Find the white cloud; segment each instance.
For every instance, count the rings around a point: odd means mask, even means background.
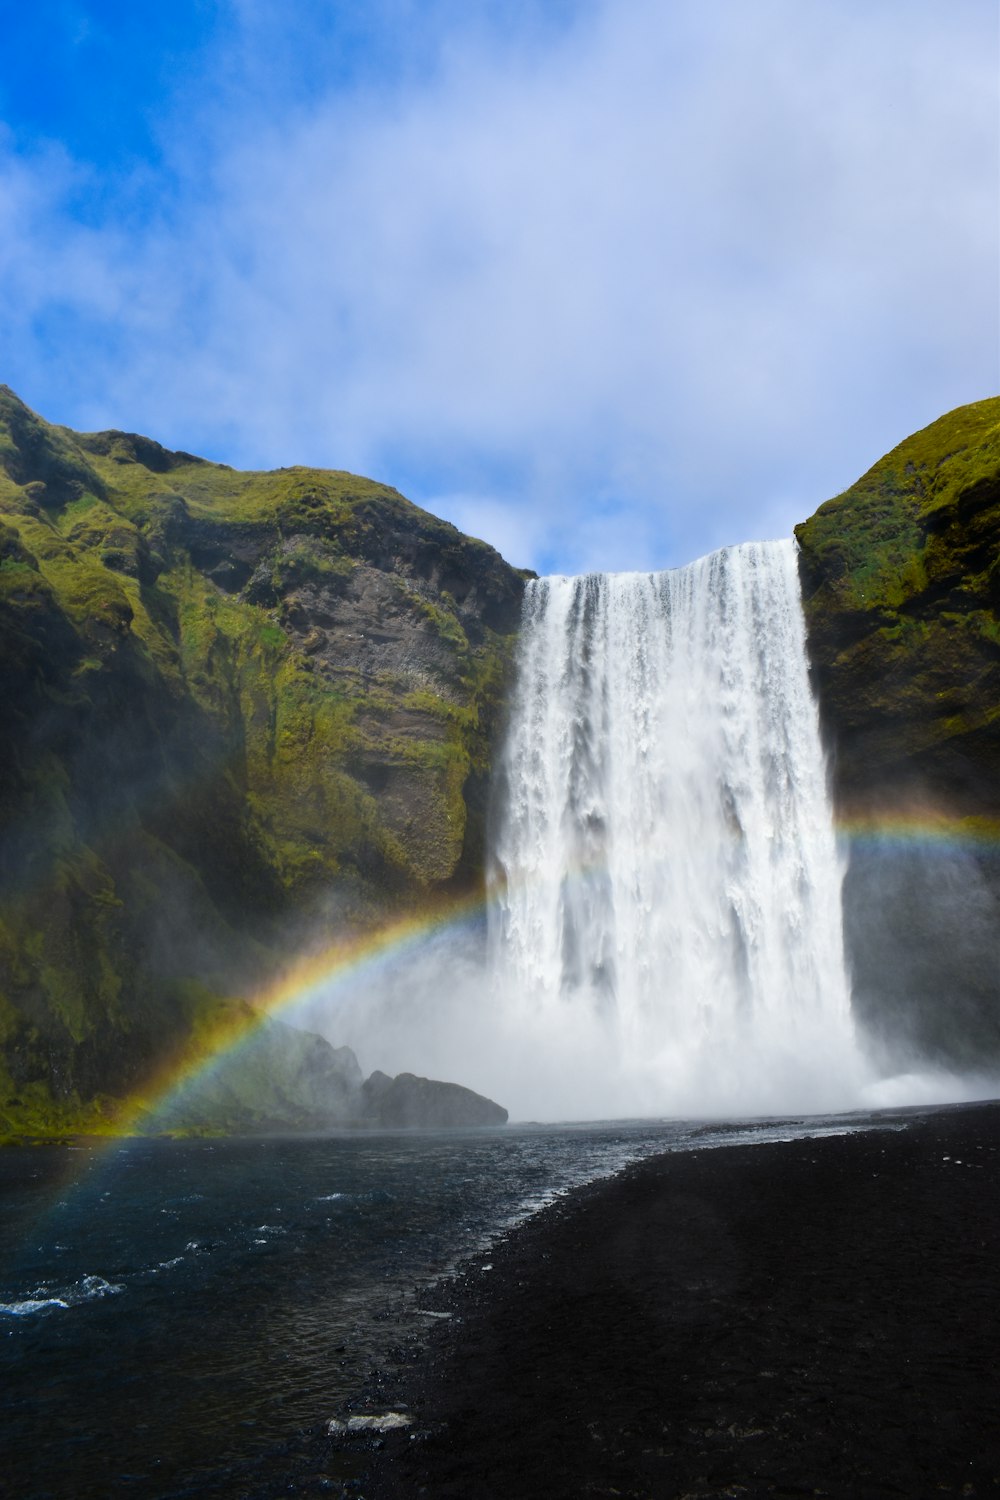
[[[974,0],[908,5],[783,0],[608,4],[581,9],[576,25],[495,51],[484,23],[450,38],[424,82],[405,74],[383,97],[371,84],[289,103],[264,118],[234,77],[210,113],[173,126],[171,163],[180,180],[144,227],[83,226],[71,200],[78,187],[69,162],[14,162],[0,182],[0,308],[17,335],[15,367],[45,391],[47,362],[65,341],[91,339],[86,393],[63,397],[62,419],[131,425],[237,463],[317,462],[375,473],[433,507],[434,495],[518,562],[575,567],[657,565],[793,523],[914,427],[997,385],[997,19]]]

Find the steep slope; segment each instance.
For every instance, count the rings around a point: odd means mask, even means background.
[[[298,468],[244,474],[126,433],[76,434],[46,423],[0,386],[0,977],[0,1117],[11,1129],[93,1123],[175,1051],[182,1053],[202,1002],[253,988],[295,946],[326,941],[343,922],[362,927],[480,879],[488,766],[525,579],[492,550],[410,504],[390,488],[345,473]]]
[[[835,794],[851,850],[845,888],[845,913],[856,1009],[889,1058],[933,1059],[992,1067],[1000,1063],[1000,422],[1000,399],[959,408],[903,442],[843,494],[825,504],[796,531],[815,680],[833,758]]]

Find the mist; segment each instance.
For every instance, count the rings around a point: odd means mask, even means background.
[[[820,1059],[808,1069],[792,1053],[755,1051],[751,1040],[739,1034],[696,1051],[672,1049],[641,1059],[630,1053],[610,1016],[602,1015],[598,995],[578,992],[554,1008],[513,989],[510,979],[491,966],[484,922],[474,932],[433,934],[419,948],[362,974],[317,990],[295,1013],[295,1021],[355,1050],[365,1074],[377,1068],[391,1075],[404,1071],[461,1083],[506,1106],[513,1121],[593,1120],[666,1116],[686,1117],[828,1111],[864,1107],[864,1073],[833,1079]]]
[[[404,1071],[460,1083],[504,1105],[515,1123],[663,1117],[694,1118],[828,1113],[969,1101],[1000,1096],[1000,1076],[983,1069],[964,1069],[917,1057],[900,1041],[895,1047],[861,1027],[838,1054],[773,1044],[744,1031],[696,1049],[669,1048],[641,1059],[629,1055],[592,994],[567,1000],[561,1013],[544,1010],[527,995],[512,993],[490,965],[485,919],[473,928],[429,934],[416,949],[314,990],[294,1011],[295,1024],[320,1032],[333,1044],[351,1046],[366,1074],[378,1068],[391,1076]]]

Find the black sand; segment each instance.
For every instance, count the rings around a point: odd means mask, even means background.
[[[514,1234],[450,1291],[450,1319],[405,1391],[418,1422],[413,1434],[390,1433],[362,1493],[384,1500],[426,1495],[435,1500],[558,1500],[562,1497],[944,1496],[1000,1494],[1000,1108],[999,1104],[956,1108],[912,1119],[906,1129],[660,1157],[560,1201]]]

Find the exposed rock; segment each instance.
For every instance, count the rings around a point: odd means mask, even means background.
[[[814,676],[832,759],[834,790],[841,824],[849,837],[850,858],[844,890],[846,931],[857,1014],[892,1060],[902,1053],[988,1067],[1000,1061],[1000,654],[1000,400],[993,399],[955,410],[899,445],[844,494],[826,503],[796,531]]]
[[[391,1088],[394,1081],[392,1077],[380,1070],[375,1070],[364,1082],[362,1086],[362,1109],[365,1116],[371,1118],[378,1117],[381,1100]]]
[[[269,1018],[238,1041],[234,1047],[184,1085],[149,1119],[150,1128],[181,1130],[316,1130],[354,1122],[359,1119],[362,1073],[353,1051],[347,1047],[335,1048],[323,1038]]]
[[[505,1108],[463,1086],[403,1073],[391,1078],[377,1070],[362,1085],[362,1101],[365,1117],[386,1128],[448,1128],[504,1125],[509,1114]]]

